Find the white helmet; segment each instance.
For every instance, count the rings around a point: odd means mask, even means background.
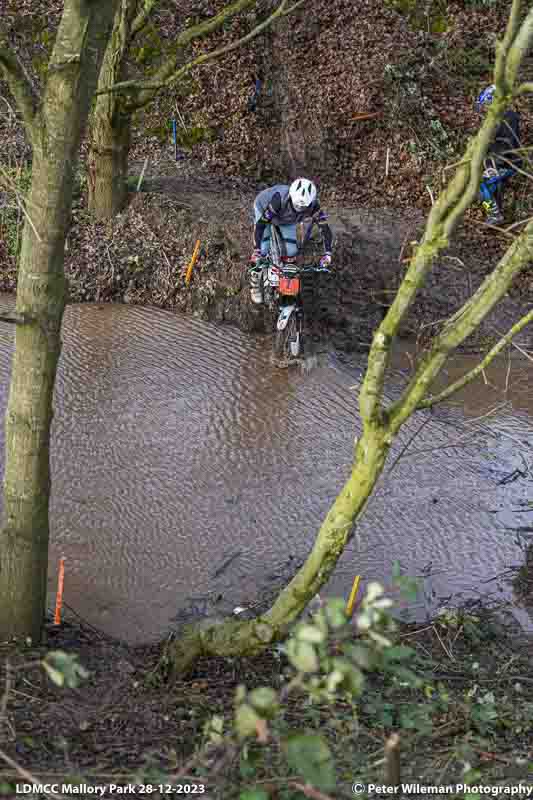
[[[301,212],[313,205],[317,197],[317,188],[313,182],[305,178],[297,178],[291,185],[289,189],[289,195],[294,211]]]

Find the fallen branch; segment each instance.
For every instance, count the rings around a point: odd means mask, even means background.
[[[0,321],[11,323],[25,325],[23,324],[28,324],[33,321],[31,318],[24,314],[19,314],[15,312],[9,314],[0,314]]]
[[[2,759],[12,768],[28,783],[32,785],[36,785],[39,784],[37,777],[25,769],[9,756],[0,748],[0,758]],[[42,793],[50,797],[57,798],[66,798],[66,795],[59,793],[47,791],[44,787],[41,788]]]

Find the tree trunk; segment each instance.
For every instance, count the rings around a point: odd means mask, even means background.
[[[65,280],[62,267],[66,214],[64,199],[72,190],[72,169],[68,163],[46,157],[40,149],[35,148],[33,158],[33,178],[27,206],[33,223],[41,238],[40,243],[26,223],[19,265],[16,312],[28,314],[35,322],[17,326],[12,374],[6,420],[6,461],[4,479],[4,528],[0,535],[0,637],[4,639],[17,635],[30,637],[38,642],[45,611],[49,527],[48,518],[50,487],[49,452],[49,433],[53,414],[52,401],[56,369],[60,351],[60,329],[66,294]]]
[[[111,117],[103,104],[98,103],[92,125],[88,169],[88,208],[97,219],[110,219],[127,206],[128,190],[127,186],[129,150],[131,139],[131,116],[116,111]]]
[[[35,643],[40,640],[46,605],[49,527],[48,519],[50,487],[49,446],[55,376],[61,347],[60,332],[66,297],[66,282],[63,271],[65,239],[69,225],[74,177],[82,131],[86,123],[91,98],[116,7],[116,0],[65,0],[64,9],[49,67],[47,80],[40,106],[29,124],[33,148],[32,182],[26,205],[29,218],[24,227],[19,266],[16,311],[25,321],[17,327],[6,423],[6,459],[4,485],[4,505],[5,523],[0,535],[0,641],[16,637],[30,637]]]
[[[88,207],[97,219],[110,219],[126,207],[128,194],[127,187],[129,148],[131,143],[131,112],[126,111],[124,98],[119,94],[108,92],[98,95],[90,125],[90,145],[88,165]],[[103,59],[98,81],[98,91],[104,91],[110,87],[125,80],[127,76],[126,56],[133,34],[132,28],[137,4],[124,0],[120,0],[120,9],[116,16],[112,32]]]

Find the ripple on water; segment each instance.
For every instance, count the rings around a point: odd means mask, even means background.
[[[303,559],[309,550],[322,520],[350,472],[354,438],[360,429],[356,405],[362,360],[338,364],[335,359],[318,359],[309,370],[279,370],[271,363],[267,345],[236,330],[161,311],[124,306],[69,306],[64,321],[64,345],[58,375],[52,449],[53,489],[51,516],[51,587],[59,554],[67,557],[66,599],[89,622],[135,642],[163,636],[180,610],[189,614],[191,595],[197,608],[210,609],[209,598],[222,594],[221,611],[252,602],[272,585],[273,575],[289,576],[278,567]],[[484,422],[469,421],[465,410],[438,410],[421,429],[428,415],[420,413],[403,428],[393,449],[385,474],[328,590],[346,595],[355,571],[370,578],[387,579],[396,558],[413,575],[432,562],[431,591],[440,596],[455,591],[485,591],[483,582],[517,559],[518,548],[503,530],[504,525],[518,524],[508,508],[528,496],[526,480],[501,487],[486,465],[503,464],[510,470],[521,460],[512,437],[533,440],[531,417],[506,410]],[[13,332],[0,325],[0,370],[5,411]],[[491,432],[500,425],[501,436],[496,440]],[[395,378],[396,393],[404,378]]]

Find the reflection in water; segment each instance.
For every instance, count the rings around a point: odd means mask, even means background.
[[[220,598],[216,610],[226,613],[237,605],[249,605],[271,587],[273,578],[307,555],[322,519],[350,472],[354,437],[359,429],[356,389],[364,363],[329,357],[308,372],[277,369],[270,363],[267,345],[230,327],[220,327],[170,313],[129,306],[69,306],[64,323],[64,343],[57,385],[52,450],[53,481],[50,586],[54,586],[58,556],[66,555],[65,601],[94,625],[135,642],[162,637],[184,610],[213,611],[205,597]],[[420,615],[449,594],[484,595],[498,587],[490,579],[521,559],[510,529],[522,523],[531,480],[523,465],[531,462],[533,407],[524,381],[503,407],[502,389],[470,389],[459,409],[446,405],[431,415],[421,411],[400,433],[385,474],[327,591],[346,596],[356,571],[368,579],[389,580],[395,559],[408,574],[428,573]],[[13,332],[8,325],[0,325],[1,414],[5,412]],[[500,370],[500,388],[507,379],[507,363]],[[525,376],[529,367],[522,362],[512,366]],[[404,453],[404,448],[429,416],[429,420]],[[398,389],[406,380],[399,372],[394,380]],[[515,481],[504,482],[517,469],[522,471]]]

